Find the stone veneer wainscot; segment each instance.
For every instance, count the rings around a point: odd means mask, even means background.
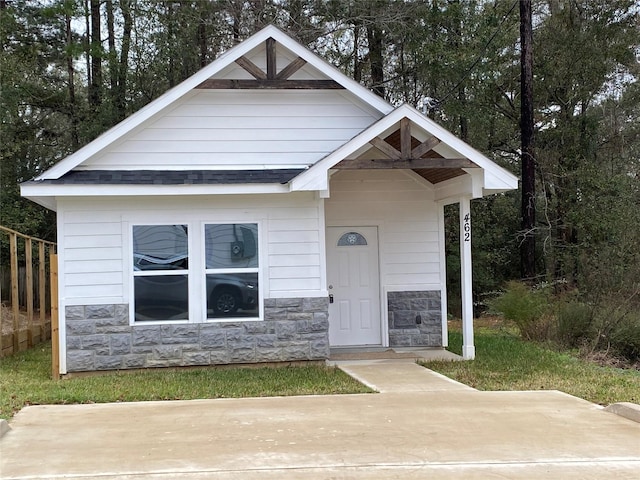
[[[328,322],[328,298],[288,298],[284,299],[264,299],[264,321],[214,322],[183,324],[147,325],[140,323],[133,326],[129,324],[129,307],[125,304],[70,306],[65,307],[67,355],[67,372],[158,367],[210,365],[240,363],[279,362],[313,360],[323,360],[329,357]]]
[[[442,334],[441,291],[398,291],[388,293],[389,342],[391,347],[442,347]]]

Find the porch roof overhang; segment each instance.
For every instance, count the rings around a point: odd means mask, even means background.
[[[490,194],[503,192],[518,188],[518,178],[410,106],[402,105],[296,177],[290,183],[291,191],[312,190],[328,192],[330,175],[340,170],[351,169],[403,169],[433,190],[435,201],[454,202],[462,195],[477,198]]]

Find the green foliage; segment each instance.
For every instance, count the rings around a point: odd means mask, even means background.
[[[595,334],[595,328],[593,318],[593,309],[588,305],[576,300],[569,301],[561,301],[557,308],[557,341],[569,347],[581,347],[587,342],[591,341]]]
[[[372,391],[337,368],[313,365],[296,367],[231,368],[166,369],[162,368],[139,372],[107,372],[97,375],[59,380],[51,380],[51,343],[18,354],[0,359],[0,418],[9,418],[24,406],[38,404],[60,404],[163,400],[182,400],[204,398],[233,398],[244,397],[367,393]]]
[[[476,359],[472,361],[456,362],[430,362],[423,364],[429,368],[480,390],[559,390],[585,399],[592,402],[605,405],[618,402],[640,402],[640,371],[632,369],[627,370],[601,366],[546,347],[540,344],[524,341],[510,334],[503,329],[478,328],[475,335],[476,351]],[[451,329],[449,340],[453,350],[461,348],[462,336],[458,329]]]
[[[609,335],[609,341],[611,346],[618,355],[636,362],[640,361],[640,313],[636,311],[630,314],[620,321],[616,327]]]
[[[498,313],[517,327],[522,337],[528,340],[543,340],[548,338],[550,325],[549,320],[549,295],[546,288],[533,289],[521,282],[512,281],[507,284],[503,293],[488,302],[491,311]]]
[[[607,296],[593,299],[588,304],[578,292],[563,293],[552,295],[549,288],[533,288],[523,283],[514,281],[508,283],[502,293],[488,302],[491,310],[500,315],[517,327],[522,339],[540,341],[550,341],[565,348],[577,348],[585,354],[590,355],[596,352],[603,352],[633,363],[640,360],[640,309],[635,297],[628,298]]]

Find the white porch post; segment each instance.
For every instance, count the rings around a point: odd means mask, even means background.
[[[462,322],[463,342],[462,353],[463,359],[470,360],[475,359],[475,353],[473,323],[472,269],[471,244],[471,230],[470,197],[461,197],[459,205],[460,227],[460,253],[461,275]]]

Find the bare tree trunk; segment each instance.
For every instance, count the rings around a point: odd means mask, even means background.
[[[90,0],[91,42],[90,46],[91,60],[91,82],[89,85],[89,103],[94,106],[100,106],[102,99],[102,73],[101,42],[101,29],[100,0]]]
[[[360,83],[362,79],[362,65],[359,54],[359,46],[360,30],[360,26],[356,24],[354,27],[354,35],[353,58],[353,76],[354,80]]]
[[[68,81],[69,103],[69,112],[71,123],[71,134],[72,148],[74,151],[78,149],[79,145],[78,128],[78,118],[76,112],[75,83],[73,61],[73,57],[71,53],[72,40],[71,17],[70,13],[66,11],[65,18],[65,22],[67,49],[67,63]]]
[[[89,0],[85,0],[84,3],[85,29],[85,41],[84,43],[86,59],[87,85],[88,88],[92,83],[91,62],[91,50],[90,17]]]
[[[115,100],[115,96],[117,88],[117,78],[118,74],[117,70],[117,54],[115,42],[114,14],[113,5],[113,0],[105,0],[106,11],[107,15],[108,51],[109,73],[109,78],[111,93],[110,91],[111,97]]]
[[[132,28],[133,24],[132,20],[130,0],[119,0],[123,18],[123,35],[119,61],[116,103],[116,107],[118,119],[124,119],[126,114],[127,73],[128,69],[129,53],[130,49]]]
[[[199,20],[197,32],[197,39],[199,47],[200,53],[200,67],[202,68],[207,65],[207,47],[206,24],[206,10],[205,12],[206,5],[201,5],[200,10]]]
[[[521,274],[523,279],[532,279],[536,276],[535,253],[535,219],[536,215],[535,202],[535,166],[534,141],[533,92],[532,88],[533,78],[533,48],[532,15],[531,0],[520,0],[521,68],[521,165],[522,187],[521,210],[522,221],[521,225],[524,236],[521,246]]]
[[[460,137],[464,142],[468,141],[469,123],[468,119],[463,113],[459,117]],[[467,102],[466,90],[464,86],[460,85],[458,93],[458,99],[460,103],[461,109],[464,113]]]
[[[382,32],[378,26],[368,25],[366,29],[369,48],[369,59],[371,67],[371,72],[372,88],[373,92],[383,98],[385,95],[383,61],[383,49]]]

